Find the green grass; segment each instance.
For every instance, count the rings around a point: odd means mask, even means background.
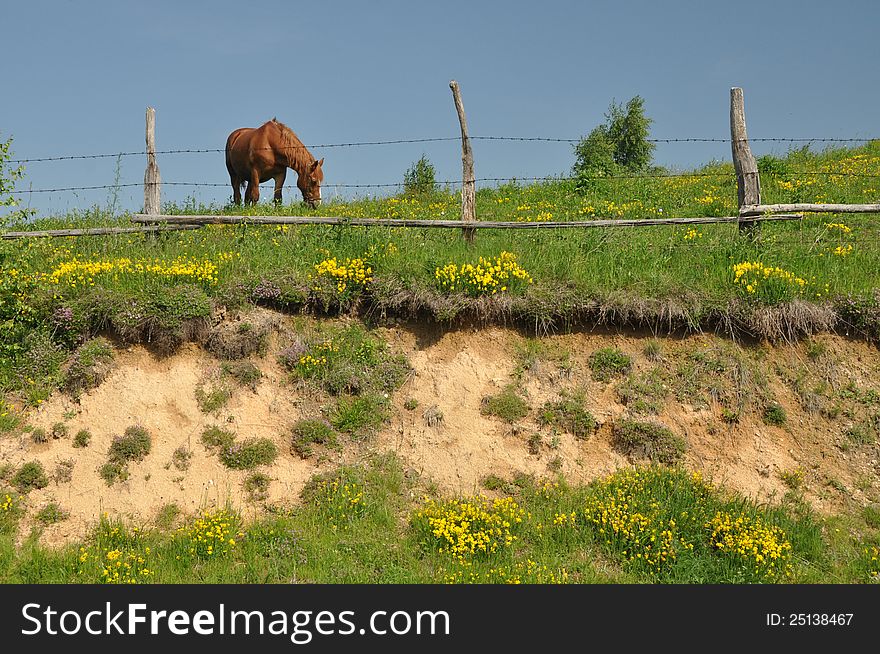
[[[270,464],[274,461],[278,454],[277,447],[274,442],[266,438],[254,438],[232,443],[224,447],[220,452],[220,460],[227,468],[242,470]]]
[[[622,375],[628,372],[632,367],[632,358],[618,349],[611,347],[607,347],[594,351],[589,358],[589,366],[592,372],[592,376],[595,381],[607,382],[616,376]]]
[[[40,545],[32,538],[16,545],[15,528],[27,500],[0,493],[0,583],[98,583],[109,580],[103,572],[109,551],[136,567],[134,581],[150,583],[503,583],[513,581],[528,583],[868,583],[876,572],[877,527],[855,519],[821,517],[798,501],[759,505],[681,469],[660,467],[628,468],[585,486],[523,478],[485,480],[501,497],[498,503],[473,497],[438,497],[429,500],[392,454],[315,476],[306,486],[298,504],[268,505],[269,514],[247,521],[230,508],[206,510],[196,516],[182,516],[177,505],[166,505],[153,526],[133,525],[104,517],[85,539],[55,550]],[[460,533],[486,536],[487,551],[464,552],[462,564],[445,549],[460,547],[455,530],[435,529],[434,516],[464,530]],[[754,543],[765,562],[717,546],[718,541],[733,544],[745,538]],[[245,481],[259,497],[272,480],[251,474]],[[603,511],[616,520],[602,525]],[[456,514],[469,516],[466,526]]]
[[[598,424],[595,418],[585,407],[586,396],[584,392],[579,390],[574,392],[562,391],[559,400],[545,403],[538,416],[538,422],[543,426],[558,426],[581,439],[586,439],[597,429]]]
[[[689,329],[706,326],[734,329],[776,339],[811,328],[830,329],[839,320],[871,336],[880,336],[880,300],[875,294],[880,258],[880,223],[870,216],[815,215],[798,222],[764,224],[757,239],[741,237],[735,225],[665,226],[638,229],[530,230],[480,230],[471,248],[455,230],[305,226],[216,226],[159,236],[124,235],[82,239],[0,243],[0,319],[7,321],[0,337],[0,385],[23,392],[28,403],[35,406],[62,382],[61,366],[75,342],[108,328],[125,341],[142,341],[165,353],[201,332],[215,303],[239,308],[254,302],[285,308],[342,311],[370,309],[374,315],[400,314],[444,321],[460,318],[509,319],[546,329],[569,323],[648,324]],[[671,216],[734,215],[736,208],[735,178],[730,164],[709,164],[687,177],[597,180],[584,195],[564,180],[527,185],[511,183],[477,192],[477,214],[480,219],[524,221]],[[761,179],[765,202],[864,202],[877,199],[876,179],[866,175],[880,174],[880,141],[860,148],[790,152]],[[491,259],[509,251],[534,281],[520,289],[477,298],[439,288],[436,269]],[[442,192],[433,195],[368,198],[322,204],[316,215],[394,218],[456,218],[461,204],[456,193]],[[94,210],[38,219],[32,228],[114,225],[126,219]],[[803,286],[775,276],[749,290],[735,279],[734,265],[752,261],[790,272]],[[339,277],[350,259],[364,262],[370,278],[357,281]],[[192,202],[169,209],[174,213],[243,211],[233,207],[206,207]],[[245,210],[252,214],[300,213],[301,207],[263,204]],[[789,300],[831,304],[831,314],[816,308],[785,309]],[[319,272],[318,263],[336,258],[335,273]],[[779,305],[777,313],[760,313],[766,304]],[[344,387],[351,375],[325,383]]]
[[[686,449],[686,443],[683,438],[675,434],[667,428],[656,423],[639,421],[628,418],[624,418],[614,424],[612,431],[614,447],[625,454],[663,464],[674,464],[682,458]]]
[[[516,386],[512,384],[505,387],[502,391],[495,395],[483,397],[480,409],[482,414],[495,416],[508,423],[512,424],[524,418],[528,415],[530,409],[528,404],[521,396]]]
[[[37,461],[31,461],[23,464],[15,473],[11,479],[12,486],[22,493],[26,493],[34,489],[40,489],[46,487],[49,482],[42,464]]]
[[[325,445],[332,448],[337,446],[336,433],[328,422],[318,419],[302,419],[292,426],[291,451],[304,459],[311,457],[314,452],[313,445]]]

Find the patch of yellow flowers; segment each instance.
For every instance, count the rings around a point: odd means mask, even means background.
[[[99,260],[81,260],[76,257],[55,266],[45,277],[50,284],[72,288],[93,286],[97,277],[111,276],[115,282],[120,276],[145,275],[177,280],[182,279],[213,285],[218,283],[220,268],[224,263],[238,255],[231,252],[222,252],[213,259],[200,259],[190,256],[181,256],[169,261],[158,259],[132,259],[127,257]]]
[[[329,480],[323,480],[319,482],[316,496],[317,506],[327,519],[334,532],[345,526],[353,520],[364,515],[366,507],[364,501],[364,490],[362,486],[353,482],[347,482],[339,478]]]
[[[327,365],[328,361],[328,354],[336,353],[339,351],[339,347],[333,343],[332,339],[323,342],[314,347],[312,351],[299,357],[298,365],[304,375],[308,375]]]
[[[799,292],[807,286],[807,281],[791,272],[778,267],[767,266],[759,261],[738,263],[733,266],[734,278],[734,284],[748,294],[753,295],[764,289],[769,285],[782,286],[794,291]]]
[[[88,547],[80,547],[78,561],[80,565],[78,575],[90,575],[93,569],[100,569],[99,582],[105,584],[124,584],[128,585],[148,582],[155,575],[154,570],[149,567],[148,559],[151,553],[151,547],[145,547],[142,551],[127,547],[123,548],[117,547],[105,550],[98,546],[94,552]]]
[[[188,553],[203,558],[210,558],[225,555],[235,547],[236,541],[231,536],[234,526],[234,517],[227,509],[205,510],[192,524],[179,530],[189,541]]]
[[[776,526],[766,526],[759,520],[745,515],[733,516],[726,512],[718,512],[704,527],[711,529],[710,544],[717,550],[752,568],[756,575],[772,580],[788,575],[791,569],[790,559],[792,547],[782,529]]]
[[[461,291],[472,296],[477,296],[509,291],[514,287],[534,283],[531,275],[517,263],[515,254],[503,250],[500,255],[491,259],[480,258],[476,265],[468,263],[459,266],[453,263],[435,269],[435,281],[441,290],[452,292]]]
[[[349,290],[359,290],[365,288],[372,280],[373,269],[365,257],[340,259],[330,256],[314,266],[315,272],[314,279],[328,279],[334,282],[338,293],[342,294]],[[315,285],[314,290],[320,290],[320,286]]]
[[[459,565],[449,570],[441,570],[442,578],[442,583],[449,584],[551,584],[558,585],[568,583],[569,577],[568,573],[564,568],[557,570],[551,569],[528,558],[525,562],[516,562],[509,566],[495,566],[485,571],[473,570],[471,565]]]
[[[455,499],[440,503],[431,498],[415,516],[415,520],[426,528],[431,541],[439,553],[448,555],[458,562],[464,562],[475,556],[490,555],[510,546],[517,539],[516,532],[526,514],[511,497],[491,501],[478,497],[468,501]]]

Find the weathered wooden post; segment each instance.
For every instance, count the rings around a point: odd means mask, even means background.
[[[160,214],[160,187],[161,181],[159,168],[156,161],[155,132],[155,109],[149,106],[146,111],[146,141],[147,163],[144,180],[144,214],[155,215]]]
[[[454,79],[449,84],[452,91],[455,105],[460,123],[462,142],[462,220],[468,222],[476,222],[475,203],[475,181],[473,155],[469,139],[466,119],[458,83]],[[463,227],[463,236],[470,245],[474,242],[475,228]]]
[[[760,205],[760,182],[757,164],[749,145],[746,127],[744,108],[743,92],[741,88],[735,87],[730,90],[730,122],[732,155],[737,177],[738,203],[740,210],[740,220],[739,224],[740,232],[754,237],[758,223],[742,216],[743,206]]]

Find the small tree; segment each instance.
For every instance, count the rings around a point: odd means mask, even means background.
[[[590,178],[610,176],[620,171],[633,172],[642,172],[650,166],[655,145],[648,140],[650,126],[653,121],[644,114],[644,100],[639,96],[634,96],[625,106],[612,102],[605,116],[606,122],[593,130],[590,134],[575,145],[575,162],[572,170],[574,175],[585,182]]]
[[[8,168],[8,163],[12,156],[11,148],[12,140],[11,137],[5,141],[0,141],[0,207],[15,207],[18,203],[13,194],[15,181],[22,177],[24,170],[23,165],[16,168]],[[0,224],[8,224],[16,212],[0,215]]]
[[[404,192],[408,194],[426,194],[433,193],[436,189],[435,170],[433,166],[423,153],[420,159],[413,164],[404,174]]]

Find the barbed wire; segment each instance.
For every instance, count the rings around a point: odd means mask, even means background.
[[[327,143],[287,147],[284,149],[324,149],[424,143],[437,142],[460,141],[460,137],[454,136],[355,142]],[[8,161],[12,164],[21,164],[43,162],[115,158],[134,156],[145,156],[150,153],[145,150],[81,155],[68,155],[14,159]],[[880,137],[848,138],[836,138],[816,137],[812,138],[760,137],[742,140],[753,142],[828,143],[866,143],[876,140]],[[473,141],[551,142],[560,143],[579,143],[583,138],[531,137],[507,136],[486,136],[478,135],[468,137]],[[711,138],[689,137],[687,138],[655,138],[646,140],[652,143],[731,143],[731,138]],[[152,154],[159,155],[219,153],[225,153],[225,148],[185,148],[179,149],[156,150]]]

